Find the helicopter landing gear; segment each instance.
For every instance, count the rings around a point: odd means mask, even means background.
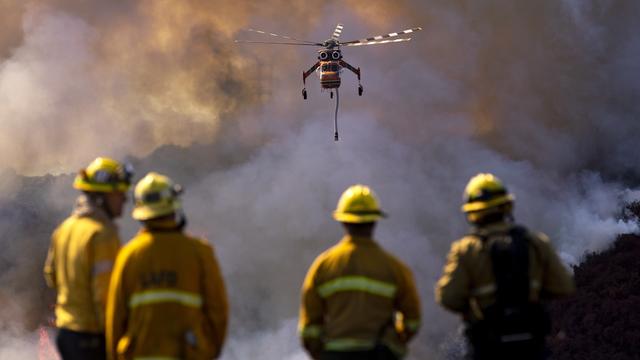
[[[330,98],[333,99],[333,91],[331,91],[330,94]]]
[[[302,89],[302,93],[303,99],[305,99],[306,101],[307,97],[307,92],[305,88]]]
[[[359,84],[358,89],[358,95],[361,96],[362,96],[363,92],[363,88],[361,84]]]

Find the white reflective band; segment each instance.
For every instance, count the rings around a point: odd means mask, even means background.
[[[373,340],[369,340],[349,338],[344,338],[340,339],[335,339],[327,341],[324,346],[325,350],[334,351],[344,351],[367,350],[371,349],[375,346],[375,342]]]
[[[180,358],[172,357],[154,356],[150,356],[152,357],[134,357],[133,360],[180,360]]]
[[[348,338],[342,338],[329,340],[324,344],[324,349],[330,351],[364,351],[373,349],[376,346],[375,341],[371,340]],[[406,350],[404,346],[385,341],[382,343],[400,358],[404,357]]]
[[[322,327],[318,325],[309,325],[305,327],[300,331],[300,333],[301,337],[306,338],[319,338],[321,335],[322,331]]]
[[[473,289],[471,293],[472,293],[473,296],[477,296],[486,295],[490,294],[496,291],[496,285],[492,283],[493,284],[490,284]]]
[[[113,261],[109,260],[102,260],[104,261],[99,261],[94,264],[93,269],[93,276],[97,276],[111,271],[113,267]]]
[[[133,294],[129,302],[129,307],[134,308],[138,306],[152,304],[169,302],[174,303],[178,303],[185,306],[200,308],[202,305],[202,299],[200,295],[193,293],[183,291],[171,290],[151,290]]]
[[[385,297],[392,298],[396,291],[397,287],[392,284],[376,280],[363,276],[346,276],[344,277],[340,277],[325,283],[318,287],[318,292],[321,297],[326,298],[337,292],[348,291],[361,291]]]

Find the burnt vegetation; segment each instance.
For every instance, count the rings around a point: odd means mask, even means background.
[[[553,359],[565,360],[572,359],[602,359],[615,360],[640,359],[638,348],[640,341],[640,280],[640,236],[633,234],[624,234],[619,236],[610,248],[600,253],[592,253],[587,255],[582,263],[573,268],[578,292],[571,298],[555,302],[551,309],[554,324],[552,341]],[[634,203],[628,207],[628,214],[637,217],[640,213],[640,204]]]

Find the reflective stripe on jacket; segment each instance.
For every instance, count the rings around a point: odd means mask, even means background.
[[[112,268],[117,255],[120,244],[116,226],[102,210],[93,206],[85,196],[80,196],[74,213],[68,218],[54,231],[44,269],[44,274],[48,285],[56,289],[57,295],[55,314],[57,327],[80,332],[103,333],[107,291]]]
[[[308,351],[313,352],[313,347],[320,346],[326,350],[339,351],[368,350],[373,348],[379,340],[401,356],[406,351],[405,340],[417,332],[420,325],[420,305],[414,281],[410,269],[396,258],[381,248],[373,239],[351,237],[347,236],[339,243],[319,256],[310,268],[303,285],[299,325],[300,335]]]
[[[495,294],[496,288],[491,259],[490,250],[492,242],[497,238],[507,236],[514,225],[506,223],[499,223],[476,229],[475,234],[466,236],[452,244],[442,276],[435,287],[435,295],[436,301],[449,310],[463,314],[469,320],[481,318],[481,311],[495,302]],[[530,300],[535,302],[546,297],[557,297],[571,294],[575,289],[572,277],[562,263],[545,235],[540,233],[527,232],[529,248]]]
[[[225,338],[228,315],[227,297],[219,266],[211,246],[204,241],[184,234],[177,227],[173,221],[167,227],[144,229],[123,248],[116,262],[111,282],[107,312],[107,351],[110,359],[139,359],[143,360],[160,359],[209,359],[219,356]]]

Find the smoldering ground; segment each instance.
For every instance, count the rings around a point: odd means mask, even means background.
[[[446,358],[456,353],[455,318],[434,306],[432,289],[451,241],[467,229],[458,207],[465,181],[480,170],[497,173],[517,196],[516,219],[549,234],[567,261],[578,261],[584,252],[604,248],[618,233],[638,231],[636,224],[617,219],[621,203],[637,199],[638,160],[635,153],[638,78],[636,24],[639,6],[631,2],[542,1],[532,4],[503,1],[407,1],[390,5],[383,2],[328,2],[311,6],[272,1],[254,4],[195,1],[113,2],[110,6],[63,0],[50,2],[0,3],[8,29],[0,38],[0,116],[2,165],[21,174],[70,173],[101,153],[115,156],[134,155],[140,176],[154,168],[176,178],[187,187],[184,200],[191,231],[212,240],[226,276],[232,304],[231,334],[224,358],[304,359],[294,332],[299,285],[314,256],[338,240],[342,230],[329,217],[342,189],[359,181],[374,187],[390,217],[379,224],[378,240],[412,266],[422,297],[425,325],[410,350],[414,359]],[[52,227],[65,216],[73,199],[69,176],[25,178],[5,170],[1,178],[3,247],[0,301],[10,304],[1,313],[3,328],[0,358],[29,358],[30,329],[41,320],[47,306],[40,269]],[[355,38],[421,25],[425,28],[411,43],[343,50],[347,61],[362,68],[365,97],[355,97],[355,80],[346,72],[341,90],[341,142],[332,142],[332,103],[312,79],[308,84],[310,98],[305,104],[299,97],[299,73],[314,61],[314,50],[290,48],[238,48],[230,41],[249,25],[301,37],[325,39],[338,21],[346,24],[342,37]],[[124,238],[130,238],[137,226],[130,219],[122,219]]]

